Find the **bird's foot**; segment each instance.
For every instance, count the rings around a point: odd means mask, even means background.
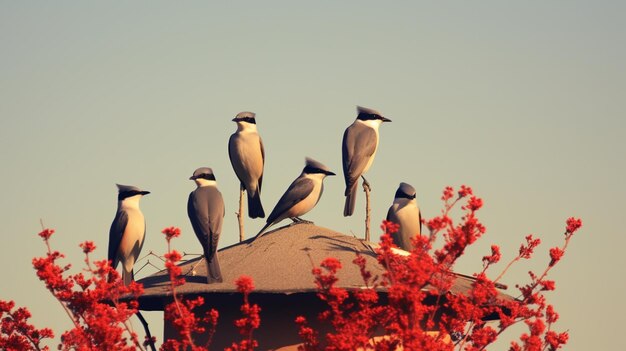
[[[311,221],[305,220],[299,217],[290,217],[290,218],[293,222],[289,225],[302,224],[313,224],[313,222]]]
[[[364,191],[371,191],[371,186],[369,182],[363,177],[365,176],[361,176],[363,183],[362,183]]]

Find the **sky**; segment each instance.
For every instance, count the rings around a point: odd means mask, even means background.
[[[528,280],[527,271],[543,269],[549,260],[547,249],[562,243],[565,220],[571,216],[583,218],[584,227],[574,238],[562,262],[551,272],[558,289],[547,296],[561,316],[557,329],[571,332],[567,350],[626,349],[626,341],[621,337],[626,291],[624,276],[626,239],[619,223],[624,211],[626,76],[626,4],[617,1],[435,2],[320,1],[308,3],[278,1],[225,3],[145,1],[114,3],[1,1],[0,8],[0,178],[4,187],[0,203],[1,242],[0,247],[0,298],[31,307],[37,327],[52,327],[59,333],[70,324],[62,310],[35,275],[30,260],[46,251],[39,237],[40,221],[57,231],[51,245],[65,253],[77,272],[83,260],[78,244],[89,239],[99,246],[94,258],[106,258],[109,228],[117,206],[116,183],[135,185],[153,192],[140,201],[148,226],[143,253],[166,251],[161,228],[178,225],[184,234],[173,246],[187,253],[201,252],[186,214],[186,198],[195,185],[187,179],[197,167],[212,166],[225,199],[226,215],[220,248],[237,242],[238,181],[228,160],[227,141],[237,127],[231,120],[239,111],[255,111],[266,154],[262,200],[267,213],[303,167],[306,155],[323,163],[339,175],[327,178],[321,202],[303,218],[347,234],[364,235],[364,195],[359,193],[354,217],[342,217],[344,187],[341,170],[341,137],[356,116],[356,104],[376,109],[394,121],[381,126],[379,150],[367,177],[372,186],[372,226],[376,235],[400,181],[414,185],[424,218],[436,216],[443,207],[439,199],[443,187],[467,184],[486,202],[479,215],[488,232],[460,261],[455,270],[470,274],[481,269],[481,260],[493,243],[501,246],[504,262],[514,257],[525,235],[532,233],[543,240],[535,259],[513,268],[502,282],[514,285]],[[155,335],[160,336],[162,316],[154,312],[147,314]],[[246,236],[257,232],[265,221],[245,219]],[[505,333],[501,350],[516,336]],[[156,272],[148,267],[137,278]]]

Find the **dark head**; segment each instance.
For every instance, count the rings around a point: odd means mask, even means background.
[[[197,180],[202,179],[210,181],[215,181],[216,179],[214,174],[211,168],[207,167],[201,167],[197,169],[196,169],[193,174],[189,179],[192,180]]]
[[[256,124],[255,115],[255,113],[247,111],[243,111],[245,112],[240,112],[236,117],[232,119],[232,121],[237,122],[243,122],[252,124]]]
[[[336,174],[329,170],[330,169],[318,161],[311,159],[313,158],[306,157],[305,162],[305,166],[303,170],[303,173],[310,174],[323,174],[327,176],[332,176],[336,175]]]
[[[116,185],[118,189],[118,201],[121,201],[127,198],[138,195],[142,196],[146,195],[151,193],[148,191],[141,190],[140,188],[133,186],[117,184]]]
[[[410,185],[406,183],[402,182],[399,186],[395,194],[395,198],[399,198],[414,199],[416,198],[416,192],[414,188]]]
[[[357,106],[357,112],[358,114],[357,119],[364,121],[371,120],[380,120],[382,124],[382,122],[391,122],[391,120],[385,117],[379,112],[375,110],[360,106]]]

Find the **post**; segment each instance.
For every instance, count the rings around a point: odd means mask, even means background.
[[[245,188],[241,185],[240,184],[239,205],[239,209],[237,213],[238,222],[239,228],[239,240],[241,243],[244,239],[244,222],[243,224],[244,216],[243,211],[244,192]]]
[[[363,178],[363,189],[365,193],[366,199],[366,209],[365,230],[365,240],[369,242],[370,240],[370,218],[371,214],[370,195],[371,188],[369,184],[365,178]]]

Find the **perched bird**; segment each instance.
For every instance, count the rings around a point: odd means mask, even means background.
[[[233,120],[237,125],[237,131],[230,136],[228,148],[230,161],[236,174],[240,181],[241,189],[245,189],[247,193],[248,203],[248,214],[250,218],[264,218],[265,216],[260,197],[263,175],[264,163],[265,157],[263,144],[256,127],[255,113],[249,112],[240,112]]]
[[[392,206],[389,208],[386,219],[399,225],[399,230],[392,234],[393,242],[400,248],[407,251],[411,251],[413,247],[411,239],[416,236],[421,236],[421,213],[416,200],[416,191],[411,185],[402,182],[397,189]]]
[[[344,216],[351,216],[354,212],[358,182],[358,178],[362,176],[370,167],[374,159],[377,150],[379,139],[379,133],[378,128],[384,122],[391,122],[391,120],[385,117],[379,112],[375,110],[357,106],[358,115],[355,121],[344,131],[342,146],[342,153],[343,169],[346,186],[345,194],[346,198],[344,209]]]
[[[195,181],[197,188],[190,193],[187,207],[190,220],[195,233],[203,248],[203,251],[207,266],[207,283],[222,282],[222,277],[217,255],[216,253],[219,239],[222,229],[223,218],[225,214],[224,204],[221,192],[217,188],[217,183],[212,169],[207,167],[202,167],[195,170],[193,174],[189,179]]]
[[[303,221],[299,217],[310,211],[317,203],[321,197],[323,190],[323,179],[328,175],[334,176],[335,174],[324,165],[319,162],[307,157],[302,173],[292,183],[280,199],[267,219],[266,224],[256,236],[256,239],[270,226],[281,221],[286,218],[290,218],[295,222]]]
[[[111,225],[109,237],[108,259],[111,263],[114,270],[120,261],[122,264],[122,278],[125,285],[129,285],[134,279],[133,267],[138,258],[144,242],[146,227],[144,216],[139,207],[139,202],[142,196],[151,193],[132,186],[116,184],[118,189],[118,206],[116,215]]]

